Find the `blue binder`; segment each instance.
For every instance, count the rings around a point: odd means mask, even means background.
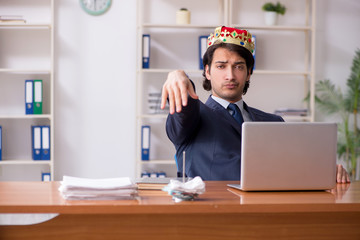
[[[25,80],[25,114],[33,114],[33,80]]]
[[[207,48],[207,44],[208,36],[199,36],[199,69],[202,70],[204,69],[203,62],[203,58],[205,51],[206,53]]]
[[[150,173],[146,171],[145,171],[141,173],[141,178],[149,178],[150,177]]]
[[[0,126],[0,162],[2,159],[2,126]]]
[[[148,69],[150,66],[150,35],[148,34],[143,34],[142,45],[143,49],[142,50],[142,58],[143,56],[142,66],[144,69]]]
[[[42,181],[47,182],[47,181],[51,181],[51,174],[47,172],[48,173],[42,173]]]
[[[141,159],[145,161],[148,161],[149,159],[150,141],[150,126],[148,125],[144,125],[143,127],[142,125],[141,142]]]
[[[32,156],[33,160],[41,160],[41,144],[42,146],[41,139],[41,126],[32,126]]]
[[[157,173],[157,177],[160,178],[165,178],[167,176],[165,172],[161,171]]]
[[[41,151],[41,160],[50,160],[50,126],[41,126],[41,140],[42,144]]]

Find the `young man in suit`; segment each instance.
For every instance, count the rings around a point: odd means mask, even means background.
[[[254,47],[251,34],[245,30],[223,27],[215,28],[215,33],[210,35],[208,41],[208,48],[203,58],[204,74],[203,88],[212,92],[205,104],[198,99],[193,84],[182,70],[171,72],[163,86],[161,107],[164,108],[167,100],[169,101],[170,113],[167,119],[166,127],[167,135],[175,146],[178,171],[182,173],[182,162],[183,152],[186,151],[186,175],[190,177],[200,176],[205,180],[240,180],[241,146],[241,124],[245,121],[285,121],[279,116],[271,114],[247,106],[242,97],[248,90],[254,63],[253,53]],[[339,164],[338,171],[338,181],[348,182],[347,172]]]

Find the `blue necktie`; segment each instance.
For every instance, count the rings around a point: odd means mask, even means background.
[[[228,105],[228,109],[232,111],[232,115],[235,119],[240,125],[241,126],[243,122],[244,122],[243,117],[240,110],[236,104],[231,103]]]

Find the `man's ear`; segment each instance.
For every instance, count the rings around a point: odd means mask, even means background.
[[[251,70],[248,71],[246,82],[247,81],[251,80],[250,79],[251,74]]]
[[[210,70],[209,65],[205,65],[205,74],[207,79],[210,80],[211,80]]]

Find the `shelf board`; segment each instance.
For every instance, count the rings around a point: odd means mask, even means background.
[[[0,119],[50,119],[52,118],[51,114],[33,114],[29,115],[21,114],[15,114],[11,115],[11,114],[4,115],[0,114]]]
[[[52,25],[51,24],[37,23],[0,23],[0,28],[21,28],[38,29],[51,29]]]
[[[203,25],[185,24],[180,25],[176,24],[158,24],[146,23],[142,23],[144,24],[140,25],[141,27],[146,28],[174,28],[191,29],[213,29],[219,26],[215,25]]]
[[[254,70],[254,72],[252,73],[256,74],[273,75],[306,75],[304,76],[310,75],[310,72],[302,71],[287,71],[271,70]]]
[[[1,160],[0,163],[0,165],[51,165],[51,161],[49,160]]]
[[[237,28],[247,29],[260,30],[273,30],[294,31],[309,31],[313,29],[309,26],[294,26],[278,25],[274,26],[260,25],[248,25],[234,24],[230,24],[232,27]],[[185,24],[181,25],[173,24],[161,24],[143,23],[140,27],[147,28],[169,28],[196,29],[214,29],[217,27],[222,25],[223,24],[215,25],[205,25]]]
[[[17,73],[33,73],[50,74],[51,72],[51,70],[47,69],[24,69],[8,68],[0,68],[0,72]]]
[[[143,161],[141,161],[141,164],[165,164],[170,165],[175,164],[175,160],[174,159],[170,160],[157,160],[153,159],[155,160]]]
[[[279,75],[306,75],[304,76],[310,75],[310,72],[302,71],[289,71],[271,70],[254,70],[254,74],[260,74]],[[143,73],[168,73],[175,70],[176,69],[141,69],[140,71]],[[185,72],[190,74],[193,73],[202,74],[203,70],[191,69],[184,69]]]
[[[278,25],[274,26],[260,25],[247,25],[235,24],[230,25],[235,28],[247,29],[256,30],[274,30],[293,31],[309,31],[313,29],[309,26],[292,26]]]
[[[141,69],[140,72],[145,73],[168,73],[177,69]],[[203,70],[195,69],[185,69],[183,70],[187,73],[198,73],[202,74]]]

